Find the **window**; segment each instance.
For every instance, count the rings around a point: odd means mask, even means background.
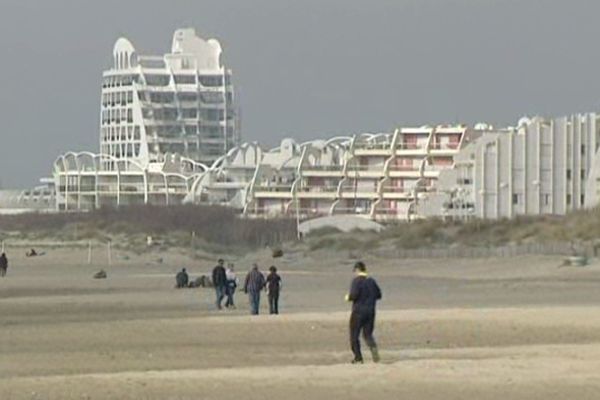
[[[162,69],[166,67],[164,60],[160,59],[148,59],[142,58],[140,59],[139,60],[139,64],[143,67],[147,68],[151,68]]]
[[[181,108],[182,117],[185,118],[190,118],[194,119],[197,118],[197,109],[193,108],[183,108],[182,110]]]
[[[174,93],[168,92],[151,92],[149,93],[150,97],[150,101],[153,103],[160,104],[166,104],[174,102]]]
[[[223,84],[223,80],[221,75],[206,75],[204,76],[199,76],[199,80],[202,85],[203,86],[207,87],[211,87],[222,86]]]
[[[512,204],[515,205],[519,204],[519,195],[517,194],[513,194],[512,197]]]
[[[170,81],[170,76],[168,75],[163,75],[154,74],[150,75],[145,75],[146,84],[152,86],[160,86],[160,87],[169,85]]]
[[[581,147],[581,155],[585,155],[585,145],[582,144]]]
[[[583,168],[580,172],[580,176],[581,180],[584,180],[585,178],[585,171]]]
[[[544,201],[544,205],[546,205],[546,206],[550,204],[550,196],[549,194],[545,194],[543,195]]]
[[[196,82],[196,76],[194,75],[174,75],[174,79],[176,84],[195,84]]]
[[[212,104],[219,104],[223,102],[224,98],[223,99],[223,94],[218,92],[202,92],[201,94],[201,98],[203,103]]]
[[[192,59],[186,58],[182,58],[181,61],[181,68],[184,69],[191,69],[194,67],[194,63]]]
[[[214,109],[202,109],[202,118],[208,121],[221,121],[224,115],[224,110]]]
[[[566,172],[566,178],[567,180],[571,180],[571,169],[567,169]]]
[[[566,197],[566,201],[567,205],[571,205],[571,194],[567,194]]]
[[[188,135],[196,135],[197,133],[197,126],[195,125],[185,125],[185,134]]]
[[[182,102],[196,102],[197,100],[197,95],[196,93],[188,92],[184,92],[182,93],[177,93],[177,99]]]

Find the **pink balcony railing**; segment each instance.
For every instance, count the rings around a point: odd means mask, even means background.
[[[254,189],[255,192],[290,192],[291,190],[291,185],[262,185],[260,186],[256,186]]]
[[[412,171],[416,172],[419,171],[419,166],[417,165],[390,165],[389,170],[392,171]]]
[[[454,150],[458,149],[459,144],[457,143],[435,143],[431,144],[430,148],[434,150]]]
[[[426,145],[426,143],[422,142],[411,142],[407,143],[401,143],[397,144],[396,149],[397,150],[416,150],[425,149]]]
[[[316,186],[306,185],[308,186],[304,186],[299,189],[299,192],[336,192],[338,188],[338,186],[337,185],[333,186]]]

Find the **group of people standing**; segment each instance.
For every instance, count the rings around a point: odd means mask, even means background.
[[[253,266],[246,276],[243,288],[244,293],[249,296],[250,310],[252,315],[258,315],[260,308],[260,298],[262,290],[266,290],[268,295],[270,314],[278,314],[279,310],[278,306],[282,280],[277,273],[277,269],[274,265],[269,268],[269,273],[266,278],[259,269],[258,264],[253,264]],[[212,272],[212,282],[215,289],[216,297],[216,306],[219,310],[222,309],[222,302],[226,297],[225,308],[235,308],[234,297],[235,292],[238,286],[238,280],[232,262],[225,268],[223,259],[219,259]]]

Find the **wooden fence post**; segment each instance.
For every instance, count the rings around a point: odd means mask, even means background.
[[[110,266],[112,265],[112,261],[111,246],[111,241],[109,240],[107,244],[107,248],[108,264]]]

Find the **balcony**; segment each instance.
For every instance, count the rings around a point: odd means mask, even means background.
[[[303,218],[311,218],[329,215],[329,209],[325,210],[323,209],[319,209],[312,207],[305,207],[296,209],[295,207],[292,207],[288,210],[288,214],[294,214],[292,215],[298,214]]]
[[[302,175],[305,176],[326,177],[329,176],[343,176],[343,165],[306,165],[308,166],[303,166],[302,171]]]
[[[459,143],[453,143],[455,142],[451,143],[435,143],[431,144],[430,149],[430,153],[435,154],[454,154],[458,152],[459,150]]]
[[[214,181],[205,185],[206,188],[213,189],[220,189],[224,190],[229,189],[241,189],[245,188],[248,184],[247,182],[241,181]]]
[[[386,156],[391,154],[391,143],[356,143],[354,150],[354,154],[359,156],[374,155],[381,155]]]
[[[347,167],[347,175],[351,177],[357,177],[378,178],[384,176],[384,165],[382,164],[380,165],[355,165]]]
[[[390,186],[384,186],[382,190],[382,195],[384,199],[408,199],[413,197],[413,190],[409,188],[398,187]]]
[[[334,198],[337,196],[337,192],[338,186],[336,185],[329,185],[327,186],[307,186],[300,188],[297,192],[297,196],[301,198]]]
[[[425,155],[427,151],[427,146],[426,142],[417,142],[415,143],[400,143],[396,146],[395,150],[397,155]]]
[[[259,185],[255,186],[254,190],[257,191],[263,191],[282,192],[291,191],[292,185],[290,184],[275,184],[271,185]]]
[[[343,186],[340,195],[341,198],[350,199],[375,199],[379,197],[377,191],[377,187],[361,187],[347,186]]]
[[[420,167],[412,165],[414,166],[391,165],[388,171],[390,177],[398,177],[419,178],[420,176]]]
[[[334,216],[335,215],[344,215],[344,214],[348,215],[369,216],[370,212],[370,207],[362,207],[358,206],[356,207],[335,207],[333,211]]]
[[[375,211],[376,216],[396,216],[401,213],[402,210],[400,210],[396,208],[381,208],[377,207]]]
[[[122,183],[120,187],[121,193],[135,193],[139,192],[143,193],[145,190],[145,185],[143,184],[128,184]]]
[[[253,196],[256,198],[292,198],[292,185],[290,184],[288,185],[263,185],[255,186]]]
[[[424,176],[430,178],[435,178],[439,176],[440,171],[451,169],[453,168],[453,165],[449,164],[451,165],[426,165],[424,169]]]

